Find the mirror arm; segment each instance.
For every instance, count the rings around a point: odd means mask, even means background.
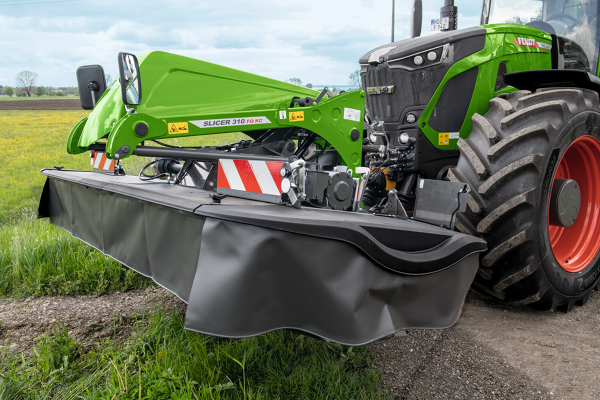
[[[93,107],[95,107],[96,103],[95,95],[94,91],[95,92],[99,91],[100,87],[100,85],[95,81],[89,81],[88,86],[87,86],[90,91],[92,99]]]

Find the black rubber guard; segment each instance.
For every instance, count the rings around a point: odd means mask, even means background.
[[[213,205],[207,191],[162,183],[142,182],[132,176],[113,176],[88,172],[43,170],[48,177],[40,205],[40,217],[49,216],[51,222],[118,261],[155,281],[187,302],[186,329],[226,337],[248,337],[279,329],[294,329],[347,345],[365,344],[401,329],[418,328],[444,328],[453,325],[459,317],[466,293],[478,268],[478,254],[486,248],[484,240],[415,221],[405,221],[356,213],[294,208],[226,197],[220,205]]]

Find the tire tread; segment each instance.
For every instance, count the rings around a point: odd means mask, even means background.
[[[567,123],[574,117],[584,112],[600,112],[600,100],[597,93],[591,90],[575,88],[548,88],[532,93],[528,91],[516,91],[489,101],[489,110],[485,115],[473,114],[473,132],[466,140],[460,139],[458,144],[461,154],[457,167],[449,170],[448,177],[451,181],[468,183],[472,190],[467,203],[467,211],[457,214],[456,225],[461,232],[484,238],[488,243],[488,249],[483,255],[478,273],[473,284],[474,289],[512,305],[527,305],[540,310],[569,311],[577,304],[584,304],[589,298],[589,293],[600,288],[600,278],[579,296],[567,296],[557,290],[546,274],[542,256],[532,250],[545,244],[540,239],[537,222],[542,181],[541,177],[546,168],[547,159],[552,150],[552,145]]]

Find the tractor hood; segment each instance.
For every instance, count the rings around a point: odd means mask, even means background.
[[[383,45],[367,53],[360,58],[361,72],[364,89],[367,93],[366,105],[371,119],[377,118],[387,124],[396,124],[400,123],[407,107],[426,106],[448,71],[455,63],[483,49],[485,45],[486,30],[480,27],[474,27],[462,30],[446,32],[430,36],[413,38]],[[433,51],[437,57],[433,60],[428,60],[427,55]],[[414,62],[414,58],[421,56],[422,63],[418,66]]]
[[[468,51],[473,44],[470,43],[483,41],[487,30],[477,26],[465,29],[440,33],[435,35],[411,38],[383,45],[376,48],[368,52],[358,60],[362,67],[371,64],[379,64],[380,57],[384,57],[386,61],[398,60],[405,57],[440,46],[450,43],[460,42],[466,39],[477,37],[481,37],[479,41],[471,41],[464,43],[468,48],[463,50]]]

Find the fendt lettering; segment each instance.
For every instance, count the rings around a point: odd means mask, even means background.
[[[528,46],[535,46],[536,44],[536,40],[531,38],[518,38],[519,45]]]

